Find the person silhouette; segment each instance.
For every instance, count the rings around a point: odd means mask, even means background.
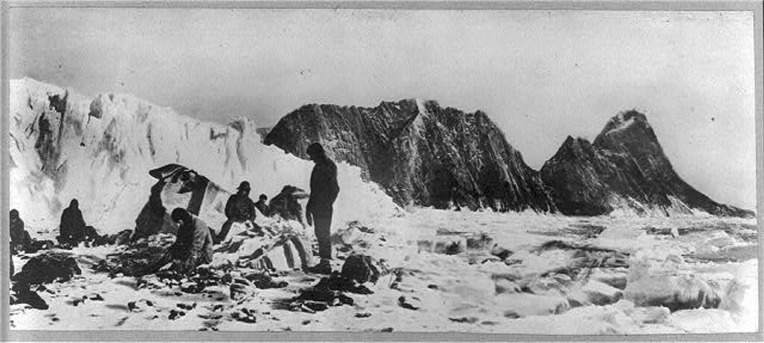
[[[61,217],[60,228],[60,234],[58,238],[59,244],[75,246],[84,240],[85,236],[85,230],[86,224],[83,218],[82,213],[78,207],[79,203],[77,199],[72,199],[68,208],[64,209]]]
[[[332,270],[330,262],[332,258],[332,251],[330,239],[331,229],[331,223],[333,212],[333,205],[340,191],[337,179],[337,168],[334,162],[326,156],[324,148],[318,143],[313,143],[308,147],[306,152],[315,165],[312,171],[310,181],[310,187],[311,191],[309,200],[306,207],[306,218],[308,225],[312,225],[315,221],[314,231],[318,241],[319,251],[319,255],[321,259],[320,263],[308,270],[313,273],[330,274]]]

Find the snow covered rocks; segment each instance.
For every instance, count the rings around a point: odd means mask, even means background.
[[[36,309],[45,310],[49,309],[49,305],[34,291],[30,289],[30,285],[27,283],[17,283],[13,285],[12,290],[13,291],[10,297],[10,305],[19,304],[26,304]]]
[[[332,245],[341,253],[346,253],[352,251],[356,251],[360,252],[369,250],[382,245],[386,242],[386,237],[382,234],[356,220],[347,223],[347,226],[332,233],[331,238]]]
[[[724,297],[719,307],[737,315],[749,317],[753,317],[755,306],[753,306],[757,301],[756,297],[758,284],[757,279],[755,277],[734,278],[729,284],[726,289]]]
[[[637,306],[664,306],[673,311],[685,309],[706,308],[717,308],[721,301],[718,286],[693,276],[683,276],[662,275],[658,276],[652,276],[629,283],[624,293],[626,298],[634,301]]]
[[[625,289],[627,284],[628,269],[623,267],[617,268],[595,268],[591,269],[589,276],[590,280],[595,280],[621,290]]]
[[[572,306],[574,303],[578,306],[589,305],[606,305],[614,303],[621,299],[623,296],[623,291],[604,283],[594,280],[588,280],[583,286],[573,291],[571,295],[567,296]]]
[[[70,254],[58,251],[47,251],[39,255],[32,257],[23,267],[21,271],[12,277],[12,281],[19,283],[34,284],[50,283],[57,280],[66,282],[71,279],[73,275],[80,275],[82,272],[74,258]]]
[[[719,285],[712,280],[706,280],[693,274],[687,270],[687,265],[679,256],[669,255],[663,260],[657,259],[647,254],[638,254],[632,261],[632,266],[630,267],[628,283],[624,292],[624,298],[633,301],[636,306],[663,306],[669,308],[672,312],[685,309],[708,308],[717,308],[721,302],[721,291]]]
[[[288,281],[277,281],[270,275],[267,273],[261,272],[259,273],[255,273],[244,275],[244,278],[252,282],[255,287],[259,289],[282,288],[288,286]]]
[[[354,254],[347,257],[340,273],[335,272],[326,277],[321,278],[317,284],[299,291],[300,295],[292,299],[289,306],[292,310],[312,313],[327,310],[330,306],[353,305],[355,301],[345,293],[367,295],[375,293],[366,286],[377,282],[382,273],[387,273],[387,269],[369,256],[360,254]],[[401,300],[401,306],[411,309],[419,309],[410,302]]]
[[[342,277],[362,284],[368,282],[374,283],[379,279],[380,275],[384,270],[379,270],[381,269],[370,256],[362,255],[352,255],[347,257],[343,265],[341,273]]]
[[[496,297],[496,303],[504,312],[504,317],[515,318],[531,316],[551,315],[565,313],[570,307],[569,302],[563,296],[540,295],[525,293],[511,293],[509,294],[503,294]]]
[[[289,306],[291,310],[313,313],[326,310],[331,306],[354,305],[354,300],[343,292],[329,287],[333,283],[329,282],[320,282],[314,287],[301,290],[299,295],[291,300]]]

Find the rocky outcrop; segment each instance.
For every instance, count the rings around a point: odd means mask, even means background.
[[[388,194],[400,205],[432,206],[438,208],[465,206],[474,209],[481,207],[517,211],[528,209],[545,212],[554,211],[554,207],[537,172],[526,165],[520,153],[508,144],[503,134],[484,112],[465,113],[454,108],[442,108],[435,101],[404,100],[397,102],[383,102],[375,108],[343,107],[332,105],[306,105],[287,115],[269,132],[263,143],[276,146],[299,157],[307,159],[306,148],[310,143],[321,142],[332,159],[359,166],[365,177],[383,186]]]
[[[642,215],[669,215],[679,213],[690,214],[697,210],[720,216],[754,216],[753,212],[715,202],[682,180],[674,170],[644,114],[632,110],[621,113],[609,120],[605,127],[592,143],[584,139],[568,137],[553,157],[545,163],[540,172],[542,180],[551,188],[551,195],[557,208],[565,215],[600,215],[623,209]]]

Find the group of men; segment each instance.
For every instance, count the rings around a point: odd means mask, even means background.
[[[249,182],[243,180],[237,189],[237,193],[228,198],[225,208],[226,221],[217,235],[213,236],[206,224],[183,208],[175,208],[170,216],[179,226],[176,241],[160,259],[149,269],[150,273],[173,261],[177,271],[184,272],[193,270],[196,266],[212,262],[212,245],[221,242],[225,239],[234,223],[240,223],[258,229],[254,221],[256,217],[255,207],[264,215],[269,216],[279,214],[285,219],[296,219],[302,221],[301,208],[294,198],[286,196],[296,188],[287,185],[272,201],[270,206],[266,205],[267,195],[260,195],[258,202],[253,202],[249,196],[251,189]],[[339,192],[336,165],[326,154],[322,146],[316,142],[307,148],[307,154],[315,164],[310,180],[310,195],[306,209],[306,218],[308,225],[313,225],[318,242],[320,262],[307,270],[313,273],[330,274],[332,270],[330,263],[332,256],[330,238],[330,230],[334,204]]]
[[[70,248],[76,246],[81,242],[88,241],[99,238],[94,228],[86,225],[79,207],[79,203],[77,199],[72,199],[69,206],[62,213],[59,227],[58,246],[64,248]],[[45,241],[38,241],[32,238],[29,233],[25,230],[25,224],[17,210],[13,208],[10,212],[10,245],[13,251],[20,251],[33,252],[43,248],[50,244]]]
[[[179,226],[175,241],[162,257],[150,266],[148,272],[155,272],[172,261],[174,270],[184,273],[193,270],[200,265],[212,262],[212,245],[223,241],[234,223],[243,223],[258,228],[254,221],[256,217],[255,207],[265,216],[279,215],[285,219],[295,219],[302,222],[301,207],[294,198],[288,196],[298,188],[287,186],[271,202],[271,206],[266,204],[267,196],[263,194],[256,203],[248,197],[251,190],[250,182],[244,181],[239,186],[236,193],[229,198],[225,207],[226,221],[218,234],[214,235],[204,222],[183,208],[174,208],[170,217]],[[336,166],[319,143],[312,143],[307,150],[307,154],[315,164],[310,180],[310,195],[305,212],[307,224],[314,226],[314,231],[318,241],[320,263],[310,268],[309,272],[328,274],[332,272],[330,262],[332,258],[330,238],[330,230],[334,204],[339,192]],[[61,247],[74,246],[87,239],[95,233],[94,229],[85,224],[77,199],[73,199],[61,215],[60,234],[57,238]],[[24,224],[16,209],[10,211],[11,240],[12,246],[18,245],[24,247],[29,246],[33,241],[24,229]]]
[[[292,195],[298,188],[288,185],[283,187],[282,191],[271,200],[270,205],[266,202],[269,198],[264,194],[260,194],[258,202],[253,202],[249,196],[251,187],[248,181],[243,181],[237,189],[237,193],[231,196],[226,203],[225,212],[227,220],[223,225],[220,232],[213,237],[216,244],[223,241],[227,236],[233,223],[241,223],[247,226],[252,227],[256,230],[261,230],[255,223],[256,215],[255,209],[259,210],[264,216],[271,217],[277,215],[286,220],[296,220],[302,223],[302,209],[296,198]]]

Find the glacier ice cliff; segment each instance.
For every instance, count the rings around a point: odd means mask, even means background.
[[[280,149],[263,145],[251,119],[237,117],[227,125],[199,121],[132,96],[110,93],[100,94],[91,99],[68,90],[26,78],[10,81],[10,207],[18,209],[29,227],[47,230],[56,229],[63,206],[72,198],[78,198],[86,221],[104,233],[114,233],[135,227],[135,220],[150,194],[156,180],[148,174],[149,170],[171,163],[182,164],[205,176],[224,189],[234,191],[239,182],[247,179],[252,185],[254,198],[260,193],[277,194],[283,186],[289,184],[308,190],[312,163],[285,153]],[[340,162],[338,179],[342,190],[336,204],[337,221],[347,221],[399,213],[400,209],[376,184],[363,181],[358,168]]]

